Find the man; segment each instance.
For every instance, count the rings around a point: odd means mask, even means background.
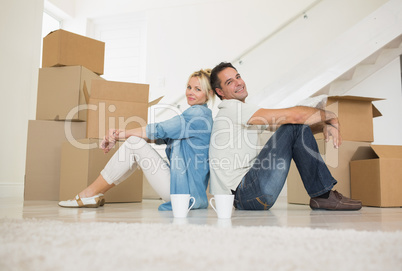
[[[237,209],[246,210],[266,210],[273,206],[285,183],[289,169],[291,160],[294,160],[302,179],[304,186],[310,197],[310,208],[315,209],[338,210],[359,210],[362,206],[360,201],[350,199],[345,197],[336,191],[331,190],[337,182],[330,173],[319,153],[313,131],[323,131],[326,140],[332,137],[335,149],[339,147],[341,143],[340,128],[337,116],[331,112],[309,107],[298,106],[285,109],[264,109],[244,102],[248,94],[245,82],[232,64],[222,62],[211,71],[211,85],[216,94],[222,101],[219,105],[219,111],[214,121],[209,152],[210,162],[211,194],[235,194],[234,204]],[[258,147],[259,134],[267,128],[277,130],[260,151]]]

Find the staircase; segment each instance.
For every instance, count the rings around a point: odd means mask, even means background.
[[[402,34],[380,49],[366,58],[351,69],[350,69],[339,77],[312,95],[315,96],[324,94],[332,96],[340,96],[344,94],[376,72],[388,64],[396,58],[402,54]]]
[[[274,82],[266,86],[261,90],[248,97],[247,101],[266,108],[282,108],[294,106],[304,99],[322,94],[331,95],[342,95],[402,54],[402,0],[391,0],[374,12],[332,42],[309,57]]]

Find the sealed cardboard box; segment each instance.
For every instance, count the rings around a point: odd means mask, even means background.
[[[361,159],[368,156],[368,151],[360,151],[360,147],[367,147],[370,143],[366,142],[344,141],[338,149],[335,149],[331,140],[329,142],[325,142],[325,140],[317,140],[320,153],[323,159],[332,175],[339,183],[333,188],[347,197],[351,197],[350,178],[350,173],[349,162],[353,159]],[[309,204],[310,197],[308,195],[304,187],[299,173],[293,160],[292,161],[287,180],[287,198],[289,203],[302,204]]]
[[[372,142],[374,141],[373,126],[373,118],[382,115],[378,110],[371,102],[381,100],[383,99],[353,96],[332,96],[328,97],[327,104],[325,109],[336,113],[341,124],[341,131],[343,140],[348,141],[357,141]],[[324,135],[320,134],[316,138],[322,139]]]
[[[90,94],[91,84],[92,80],[104,80],[103,78],[83,66],[71,66],[67,67],[61,67],[41,68],[39,71],[38,86],[36,120],[63,120],[86,121],[87,117],[86,102],[84,92],[84,87]]]
[[[370,147],[366,147],[364,150],[370,152],[370,156],[365,159],[354,159],[350,162],[351,172],[351,189],[352,197],[362,200],[362,204],[366,206],[389,207],[398,207],[402,206],[402,146],[382,145],[371,145]]]
[[[103,42],[73,33],[61,29],[49,33],[43,40],[42,67],[71,66],[81,65],[98,74],[102,75],[104,71],[104,65],[105,43]]]
[[[133,129],[147,125],[148,113],[148,107],[158,102],[162,97],[148,104],[149,85],[145,84],[127,83],[122,82],[104,81],[97,80],[92,82],[91,93],[89,99],[90,110],[88,111],[87,138],[103,138],[109,129]]]
[[[52,121],[30,120],[28,124],[28,134],[26,160],[24,196],[24,200],[59,200],[59,194],[60,166],[61,146],[63,142],[80,138],[85,137],[86,129],[86,122],[68,122]]]
[[[109,153],[105,154],[99,147],[101,140],[95,139],[81,139],[74,142],[64,142],[62,145],[60,179],[60,200],[66,200],[74,198],[76,194],[83,190],[93,182],[99,175],[102,170],[121,144],[123,142],[119,142]],[[142,189],[143,175],[141,170],[137,169],[123,182],[108,191],[105,195],[106,202],[142,202]]]

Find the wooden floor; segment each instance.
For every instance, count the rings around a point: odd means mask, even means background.
[[[145,200],[140,203],[130,203],[106,204],[102,207],[94,209],[84,208],[79,209],[71,208],[62,208],[58,206],[56,201],[23,201],[21,196],[0,196],[0,218],[24,218],[47,219],[71,222],[116,222],[139,223],[168,223],[191,224],[223,226],[227,227],[236,226],[268,226],[291,227],[302,227],[328,229],[354,229],[360,231],[402,231],[402,208],[382,208],[364,207],[358,211],[313,211],[306,205],[287,204],[286,197],[280,197],[277,203],[268,211],[243,211],[235,210],[231,219],[218,219],[213,209],[191,210],[187,218],[183,219],[174,219],[171,211],[157,211],[160,200]]]

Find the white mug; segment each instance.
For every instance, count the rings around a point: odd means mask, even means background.
[[[211,206],[217,214],[218,218],[231,218],[233,208],[234,196],[235,195],[229,195],[226,194],[222,195],[215,195],[211,198],[209,202]],[[212,204],[213,199],[215,201],[216,207]]]
[[[171,197],[171,201],[173,213],[174,218],[183,218],[187,217],[187,215],[190,209],[194,206],[195,202],[195,198],[190,196],[190,194],[171,194],[170,197]],[[193,201],[190,207],[189,208],[190,199],[193,199]]]

